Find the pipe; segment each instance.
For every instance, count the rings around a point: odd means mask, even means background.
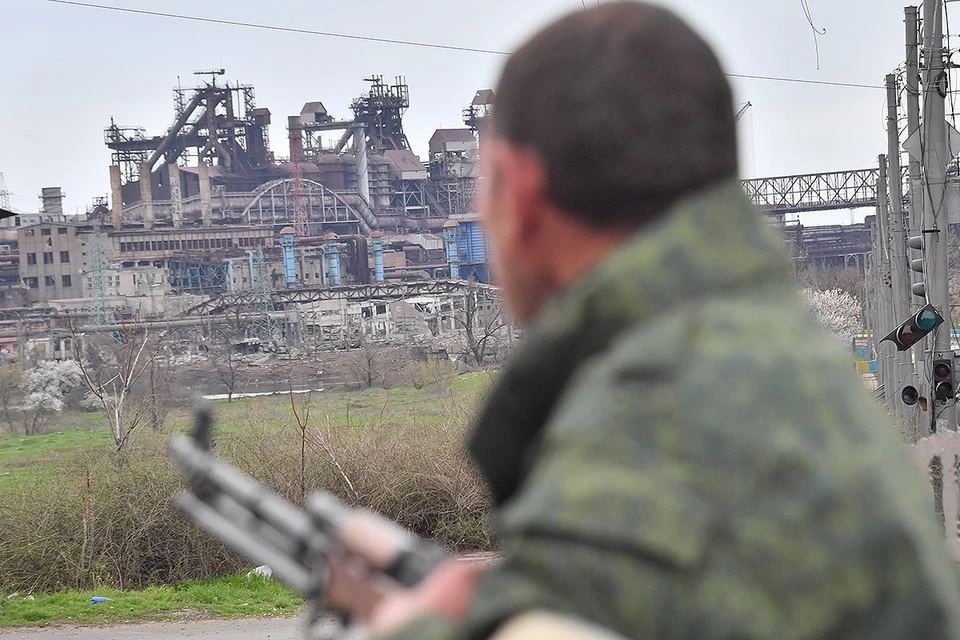
[[[295,258],[295,254],[296,236],[288,226],[283,230],[280,241],[283,252],[284,269],[286,284],[288,288],[295,288],[297,285],[297,276]]]
[[[357,164],[357,172],[358,188],[361,196],[367,203],[371,203],[371,199],[369,185],[369,173],[367,153],[366,128],[363,124],[358,124],[354,130],[353,138]]]
[[[352,249],[352,269],[355,280],[355,284],[370,284],[369,253],[367,237],[353,234],[339,236],[341,240],[346,240],[351,243]]]
[[[205,97],[205,92],[197,92],[193,97],[182,113],[168,131],[166,135],[147,162],[150,172],[173,142],[177,138],[181,130],[187,123],[190,117]],[[180,156],[179,152],[176,157],[168,160],[174,162]],[[210,135],[216,135],[214,130]]]
[[[383,283],[384,281],[383,238],[381,232],[375,232],[372,236],[373,247],[375,263],[375,279],[377,283]]]
[[[458,242],[459,238],[459,225],[456,221],[450,220],[444,224],[444,233],[446,244],[446,250],[451,279],[460,279],[460,263],[459,246]]]
[[[329,282],[331,286],[341,286],[340,247],[338,243],[338,236],[331,232],[325,236],[326,241],[324,254],[328,257],[329,263]]]

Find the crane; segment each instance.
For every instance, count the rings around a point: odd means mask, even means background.
[[[736,113],[735,118],[735,122],[739,123],[739,122],[749,109],[753,106],[751,102],[746,102],[742,108]]]

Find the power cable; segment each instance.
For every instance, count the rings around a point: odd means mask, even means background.
[[[816,58],[816,64],[818,71],[820,68],[820,60],[819,37],[826,35],[827,32],[825,28],[821,29],[818,29],[813,19],[811,11],[808,4],[808,0],[800,0],[800,3],[813,34],[813,38],[815,46]]]
[[[221,25],[259,29],[278,32],[290,33],[415,47],[502,56],[509,56],[511,52],[472,47],[360,35],[267,24],[206,17],[99,4],[74,0],[41,0],[49,3],[124,13]],[[726,77],[765,81],[862,89],[883,90],[883,86],[859,83],[817,80],[763,75],[726,73]]]
[[[205,17],[106,5],[70,0],[43,0],[50,3],[149,16],[175,19],[221,25],[234,26],[308,35],[417,47],[507,56],[508,52],[469,47],[359,35],[266,24]]]

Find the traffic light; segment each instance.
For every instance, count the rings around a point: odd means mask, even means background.
[[[910,249],[921,251],[924,249],[924,239],[922,235],[908,238],[907,243]],[[926,289],[924,281],[920,280],[912,285],[912,291],[913,295],[926,299]],[[923,257],[911,260],[910,265],[911,270],[923,274],[924,270],[924,262],[922,258]]]
[[[898,351],[905,351],[911,347],[941,324],[944,320],[932,304],[927,304],[888,335],[884,337],[880,342],[888,340],[897,345]]]
[[[920,398],[918,390],[913,385],[908,385],[902,390],[901,397],[904,404],[908,406],[913,406],[917,404]]]
[[[953,364],[952,360],[940,359],[933,362],[933,384],[934,396],[938,402],[945,403],[953,399],[955,395],[955,389],[952,370]]]

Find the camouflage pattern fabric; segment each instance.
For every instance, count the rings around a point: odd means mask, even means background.
[[[543,310],[522,347],[499,378],[475,431],[470,448],[493,490],[504,561],[481,578],[465,624],[459,628],[435,617],[416,620],[392,638],[486,638],[504,619],[531,609],[562,611],[589,620],[631,638],[671,639],[960,638],[960,596],[955,569],[911,463],[888,418],[863,390],[846,350],[815,323],[796,291],[780,241],[733,180],[680,203],[664,219],[637,234]]]

